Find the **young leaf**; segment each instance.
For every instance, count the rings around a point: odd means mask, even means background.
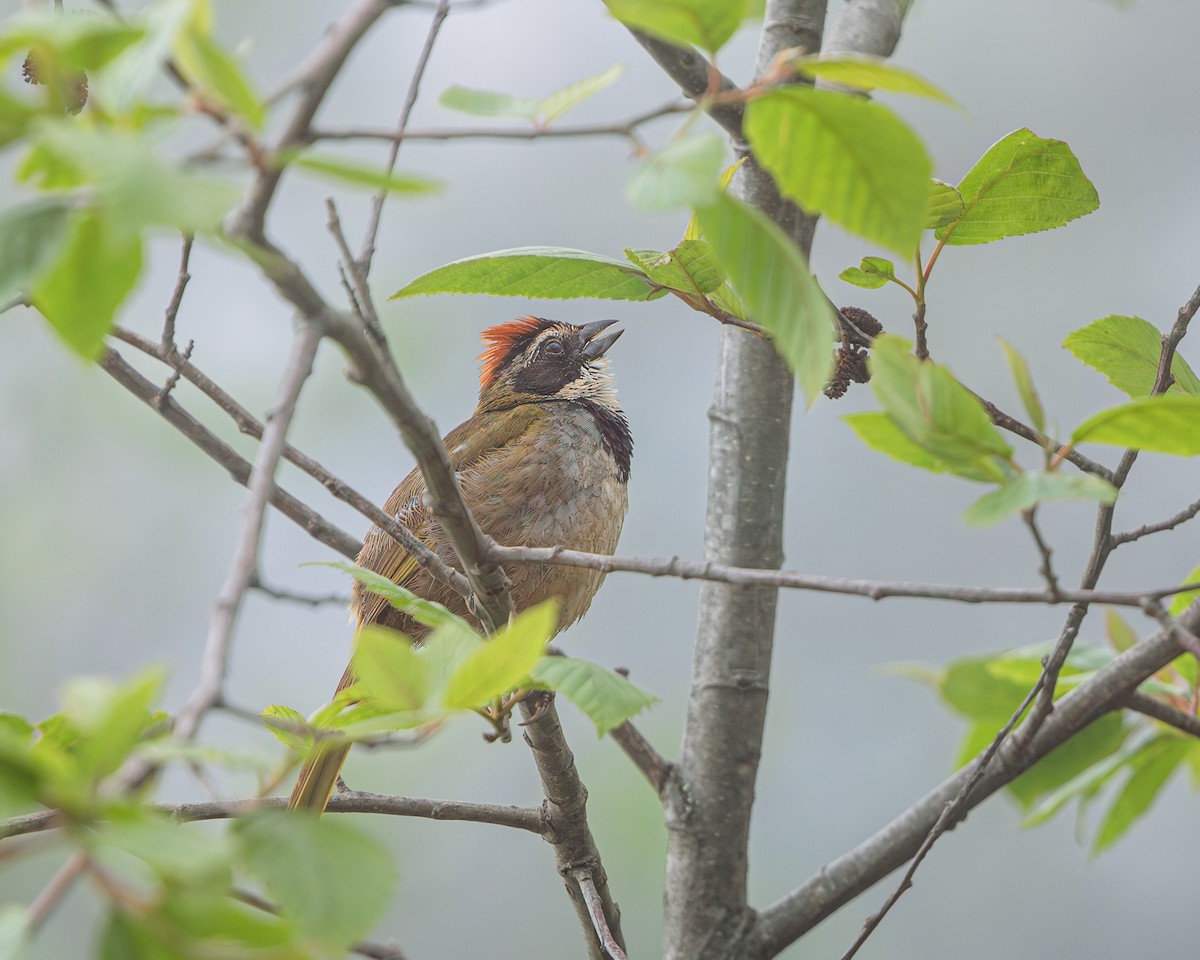
[[[0,302],[6,302],[29,286],[42,270],[50,265],[66,237],[70,221],[71,205],[65,198],[52,196],[16,206],[0,212]]]
[[[1102,822],[1093,843],[1092,853],[1100,853],[1123,835],[1146,812],[1179,764],[1195,745],[1195,741],[1172,734],[1164,734],[1152,740],[1125,762],[1130,774]]]
[[[928,229],[936,229],[954,222],[961,216],[964,208],[963,198],[956,188],[935,178],[930,181],[927,212],[924,227]]]
[[[376,626],[364,626],[358,633],[352,662],[358,681],[367,697],[378,705],[392,711],[415,711],[424,705],[429,691],[429,682],[422,658],[415,652],[409,639],[399,632]]]
[[[271,705],[260,711],[260,717],[267,729],[282,743],[289,749],[297,753],[305,753],[311,748],[313,738],[302,732],[308,728],[308,723],[305,717],[295,709],[282,705]]]
[[[599,255],[573,249],[552,247],[526,247],[498,251],[461,259],[423,274],[392,295],[391,299],[443,293],[481,294],[549,299],[587,298],[644,301],[664,295],[665,291],[654,292],[645,274],[629,264]]]
[[[459,626],[469,631],[472,629],[469,623],[440,604],[425,600],[409,590],[396,584],[392,580],[364,567],[343,561],[331,561],[310,564],[316,566],[328,566],[350,574],[372,592],[384,598],[394,607],[421,624],[432,629],[451,624]]]
[[[97,780],[115,771],[140,739],[152,720],[151,707],[158,695],[164,678],[160,670],[148,669],[120,684],[94,678],[80,678],[71,682],[64,694],[67,715],[83,736],[73,749],[80,768],[87,775]]]
[[[984,495],[968,507],[964,514],[965,521],[972,526],[991,526],[1015,513],[1030,509],[1043,501],[1059,499],[1078,499],[1109,503],[1115,502],[1118,492],[1109,482],[1090,475],[1039,471],[1028,471],[1005,483],[995,490]]]
[[[699,206],[711,202],[718,192],[717,180],[725,154],[725,148],[721,139],[714,134],[704,134],[675,141],[640,164],[629,183],[626,192],[630,201],[644,212],[667,210],[682,206]]]
[[[464,660],[447,681],[443,695],[443,704],[450,709],[473,709],[513,689],[527,677],[534,665],[544,654],[546,644],[558,627],[558,602],[552,599],[522,612],[509,624]]]
[[[584,100],[598,93],[612,84],[621,76],[624,70],[624,64],[618,64],[600,73],[574,82],[538,101],[536,113],[542,126],[550,125],[560,116]]]
[[[1045,420],[1043,408],[1035,387],[1025,358],[1003,338],[999,338],[1001,346],[1006,356],[1019,396],[1032,424],[1038,432],[1044,432]]]
[[[67,344],[85,359],[94,359],[101,350],[117,309],[135,285],[142,269],[142,246],[140,238],[122,239],[115,236],[106,221],[97,212],[88,212],[76,217],[59,256],[37,280],[31,292],[31,299]]]
[[[1058,140],[1044,139],[1023,128],[1007,136],[992,146],[957,186],[965,206],[960,219],[938,229],[936,236],[948,245],[978,244],[1059,227],[1096,209],[1099,205],[1098,195],[1066,143]]]
[[[437,100],[440,105],[449,109],[473,115],[492,117],[496,116],[515,117],[532,121],[538,115],[539,101],[531,98],[518,97],[502,93],[474,89],[455,85],[445,90]]]
[[[897,337],[884,334],[875,339],[869,363],[872,389],[884,410],[911,441],[948,465],[951,471],[973,479],[986,472],[995,480],[1004,480],[1005,474],[1002,464],[1011,458],[1011,452],[978,399],[968,391],[944,368],[930,361],[920,361],[911,355],[909,343]]]
[[[725,284],[725,275],[713,256],[710,245],[704,240],[683,240],[675,249],[666,252],[628,249],[624,251],[631,263],[643,270],[653,283],[690,294],[709,295]]]
[[[392,193],[421,194],[435,192],[441,188],[437,182],[420,176],[387,173],[374,167],[325,156],[315,156],[309,153],[300,153],[288,159],[289,164],[331,179],[355,185]]]
[[[1177,594],[1172,597],[1170,604],[1169,611],[1172,616],[1179,616],[1200,594],[1200,590],[1193,590]],[[1200,565],[1196,565],[1180,583],[1187,584],[1200,582]]]
[[[1009,785],[1009,790],[1026,811],[1042,798],[1059,789],[1117,752],[1125,742],[1132,729],[1118,712],[1105,715],[1089,725],[1035,764]],[[994,738],[997,728],[990,728],[989,742]]]
[[[1138,640],[1138,636],[1125,618],[1115,609],[1111,607],[1105,607],[1105,630],[1113,649],[1119,653],[1131,648]]]
[[[1124,746],[1099,762],[1082,771],[1074,777],[1039,799],[1022,821],[1022,826],[1028,827],[1042,824],[1051,818],[1072,800],[1077,799],[1085,801],[1094,796],[1144,745],[1145,741],[1135,741]]]
[[[1144,397],[1099,412],[1078,426],[1072,434],[1072,443],[1095,442],[1183,456],[1200,455],[1200,397],[1171,394],[1163,396]]]
[[[643,691],[623,677],[595,663],[566,657],[544,657],[533,667],[532,678],[539,687],[562,694],[592,720],[600,736],[658,702],[657,698]]]
[[[889,63],[882,59],[863,56],[829,55],[815,55],[796,58],[790,64],[801,75],[865,91],[880,90],[926,97],[956,107],[956,101],[938,87],[916,73]]]
[[[829,303],[812,275],[800,250],[773,222],[754,209],[723,192],[712,204],[696,210],[705,238],[755,320],[773,334],[776,349],[794,370],[807,400],[810,404],[827,382],[832,366],[833,318]]]
[[[265,110],[238,63],[216,44],[206,31],[196,28],[197,18],[192,18],[189,28],[175,37],[173,45],[174,61],[190,85],[243,119],[254,129],[261,129],[265,118]]]
[[[843,416],[844,420],[867,446],[896,460],[936,473],[949,473],[980,482],[994,482],[999,478],[993,466],[978,465],[972,462],[952,463],[937,457],[911,440],[885,412],[862,412]]]
[[[719,190],[723,192],[728,189],[735,174],[745,162],[747,157],[743,156],[724,169],[718,182]],[[695,213],[689,219],[684,235],[684,240],[700,240],[702,235]]]
[[[335,950],[343,948],[368,933],[387,908],[396,879],[395,867],[387,851],[366,834],[335,818],[294,816],[278,811],[260,811],[235,821],[232,830],[241,858],[251,873],[264,882],[270,895],[279,903],[283,916],[298,926],[310,939]]]
[[[92,71],[104,66],[143,36],[144,28],[134,23],[122,22],[110,17],[62,16],[50,11],[27,10],[8,21],[0,41],[0,58],[6,58],[14,53],[30,53],[39,65],[49,58],[61,69]]]
[[[860,97],[805,87],[776,88],[747,104],[744,130],[758,160],[775,177],[782,191],[807,209],[821,214],[860,236],[910,257],[920,237],[927,213],[931,162],[920,139],[888,108]]]
[[[198,832],[193,828],[173,822],[141,808],[125,816],[115,818],[97,826],[94,837],[97,844],[126,852],[143,861],[165,880],[190,883],[209,881],[228,882],[232,849],[225,836]]]
[[[747,0],[604,0],[612,15],[626,25],[678,46],[696,46],[711,54],[717,52],[734,34],[747,14]]]
[[[859,267],[848,267],[839,274],[839,278],[856,286],[869,289],[877,289],[887,284],[894,276],[894,266],[892,262],[883,258],[871,257],[864,257]]]
[[[1109,315],[1069,334],[1062,345],[1081,361],[1102,373],[1111,384],[1134,398],[1148,396],[1156,381],[1162,346],[1162,336],[1154,326],[1142,318],[1129,316]],[[1174,382],[1168,390],[1200,397],[1200,380],[1180,354],[1175,352],[1172,364]]]

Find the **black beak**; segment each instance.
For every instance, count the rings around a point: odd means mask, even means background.
[[[580,327],[580,336],[585,345],[582,351],[584,357],[588,360],[595,360],[604,355],[622,334],[624,330],[619,330],[604,337],[597,338],[602,331],[618,321],[614,319],[607,319],[593,322]]]

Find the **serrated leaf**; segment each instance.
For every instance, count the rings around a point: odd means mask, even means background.
[[[911,441],[948,466],[950,471],[972,480],[985,473],[995,480],[1005,480],[1004,463],[1011,458],[1011,450],[991,421],[981,402],[955,379],[946,369],[930,361],[920,361],[910,353],[910,344],[898,337],[882,334],[874,340],[869,363],[872,388],[884,411]]]
[[[241,66],[218,45],[206,32],[192,28],[176,36],[172,45],[175,63],[190,85],[240,117],[256,130],[261,129],[265,118],[264,106],[253,90]]]
[[[679,46],[696,46],[711,54],[717,52],[734,34],[747,14],[747,0],[604,0],[609,12],[624,24]]]
[[[999,488],[984,495],[969,506],[964,513],[964,519],[970,526],[991,526],[1015,513],[1028,510],[1044,501],[1065,499],[1088,500],[1104,503],[1114,503],[1119,492],[1112,484],[1098,477],[1082,474],[1066,474],[1039,470],[1025,472],[1002,484]]]
[[[808,403],[824,388],[832,368],[832,348],[835,326],[828,300],[809,271],[807,261],[793,242],[771,221],[760,212],[723,192],[710,204],[695,211],[707,242],[756,322],[772,333],[775,347],[796,374]]]
[[[878,58],[861,55],[814,55],[800,57],[791,61],[791,65],[801,75],[864,91],[881,90],[925,97],[953,106],[958,106],[956,101],[935,85],[918,74]]]
[[[628,249],[624,251],[631,263],[643,270],[655,284],[690,294],[709,295],[725,284],[725,275],[712,253],[711,246],[704,240],[684,240],[675,248],[667,252]]]
[[[958,220],[964,209],[963,199],[957,188],[935,178],[930,181],[928,204],[924,228],[935,229],[943,227]]]
[[[384,598],[394,607],[421,624],[432,629],[452,624],[471,631],[471,625],[444,606],[421,598],[411,591],[395,583],[390,579],[359,565],[341,561],[311,563],[306,565],[331,567],[349,574],[375,594]]]
[[[894,266],[892,262],[883,258],[871,257],[864,257],[859,267],[848,267],[839,274],[839,278],[856,286],[869,289],[877,289],[887,284],[894,276]]]
[[[632,265],[610,258],[574,249],[553,247],[525,247],[497,251],[461,259],[423,274],[392,295],[391,299],[434,294],[481,294],[549,299],[587,298],[644,301],[664,295],[665,291],[654,291],[644,274]]]
[[[60,197],[47,197],[0,211],[0,303],[6,302],[29,287],[39,274],[51,264],[65,240],[70,225],[71,203]]]
[[[1172,734],[1166,734],[1153,739],[1123,764],[1130,771],[1128,779],[1121,789],[1101,823],[1091,849],[1094,854],[1102,852],[1128,831],[1133,824],[1145,814],[1184,757],[1193,747],[1194,741]]]
[[[313,737],[304,733],[308,728],[308,720],[298,711],[284,705],[270,705],[260,712],[260,717],[267,729],[285,746],[296,753],[305,754],[312,747]]]
[[[394,711],[416,710],[423,706],[429,691],[429,684],[423,661],[413,649],[411,641],[399,632],[376,626],[364,626],[359,630],[352,661],[357,680],[367,697],[381,706]]]
[[[623,677],[595,663],[566,657],[544,657],[533,667],[532,678],[539,687],[560,693],[590,718],[601,736],[658,702],[657,698],[643,691]]]
[[[375,167],[328,156],[317,156],[310,153],[299,153],[286,160],[289,165],[338,181],[390,193],[425,194],[441,190],[441,185],[435,181],[419,176],[388,173]]]
[[[508,625],[468,656],[447,680],[442,699],[444,706],[453,709],[474,709],[515,688],[524,680],[544,653],[546,644],[557,630],[559,612],[557,600],[551,599],[521,613]]]
[[[31,291],[32,301],[66,343],[85,359],[94,359],[103,347],[103,342],[112,325],[117,309],[136,284],[142,268],[142,246],[140,238],[122,240],[114,236],[107,223],[97,213],[86,213],[75,218],[58,258],[41,274]]]
[[[668,210],[683,206],[699,206],[711,202],[718,192],[717,178],[725,156],[725,145],[716,134],[702,134],[675,141],[642,162],[632,176],[625,193],[633,205],[645,212]]]
[[[859,97],[806,87],[776,88],[746,105],[744,130],[758,160],[774,177],[783,193],[813,212],[819,213],[864,238],[910,257],[923,231],[927,211],[931,162],[919,137],[887,107]]]
[[[1149,396],[1156,379],[1162,350],[1162,335],[1151,323],[1139,317],[1111,315],[1095,321],[1067,336],[1063,344],[1075,357],[1102,373],[1112,385],[1134,398]],[[1167,392],[1180,392],[1200,397],[1200,380],[1180,353],[1175,353],[1172,363],[1173,383]]]
[[[246,867],[261,880],[279,905],[283,916],[298,926],[311,939],[330,948],[340,949],[367,934],[387,909],[396,880],[396,870],[389,853],[374,839],[337,818],[296,817],[280,811],[259,811],[234,822],[232,829]]]
[[[624,64],[617,64],[607,70],[572,83],[538,101],[536,112],[543,126],[548,125],[570,109],[611,85],[621,76],[624,70]]]
[[[1179,616],[1200,594],[1200,590],[1193,590],[1174,595],[1171,600],[1169,610],[1170,614],[1174,617]],[[1180,583],[1185,584],[1200,582],[1200,565],[1196,565]]]
[[[998,479],[994,468],[967,463],[951,463],[937,457],[912,441],[885,412],[863,412],[843,416],[844,419],[867,446],[896,460],[936,473],[952,473],[963,478],[983,482],[993,482]]]
[[[1072,443],[1095,442],[1183,456],[1200,455],[1200,398],[1186,395],[1169,394],[1164,396],[1144,397],[1099,412],[1079,425],[1072,433]]]
[[[1115,609],[1111,607],[1105,607],[1105,629],[1110,643],[1115,651],[1119,653],[1131,648],[1138,640],[1137,634],[1121,614]]]
[[[1028,365],[1023,356],[1003,338],[998,338],[1004,352],[1020,398],[1033,426],[1040,432],[1044,432],[1045,426],[1044,412],[1040,399],[1034,386]]]
[[[964,204],[963,214],[958,220],[937,230],[937,237],[948,245],[978,244],[1055,228],[1095,210],[1099,205],[1098,195],[1067,144],[1062,141],[1042,138],[1023,128],[1005,137],[990,148],[958,185]]]

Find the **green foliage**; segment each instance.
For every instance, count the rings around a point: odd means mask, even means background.
[[[0,906],[0,960],[19,960],[28,939],[27,911],[24,907],[13,904]]]
[[[206,18],[193,16],[188,21],[191,28],[181,32],[175,37],[172,49],[175,64],[191,86],[227,110],[238,116],[256,130],[262,128],[265,118],[264,106],[253,90],[246,76],[237,62],[216,44],[202,24]],[[207,7],[207,0],[196,7]]]
[[[438,102],[446,108],[480,116],[508,116],[532,121],[539,129],[548,126],[570,109],[614,83],[623,73],[624,65],[618,64],[603,72],[577,81],[541,99],[518,97],[506,94],[453,86],[444,91]]]
[[[358,633],[352,662],[358,685],[366,695],[388,709],[395,712],[414,711],[425,704],[428,694],[428,678],[418,655],[407,637],[395,631],[375,626],[365,626]]]
[[[964,205],[963,213],[958,219],[938,228],[936,235],[943,243],[951,245],[977,244],[1054,228],[1093,211],[1099,206],[1098,196],[1067,144],[1062,141],[1042,138],[1023,128],[1005,137],[990,148],[958,185]]]
[[[286,159],[288,164],[336,181],[390,193],[425,194],[438,191],[441,187],[437,182],[423,177],[388,173],[373,167],[338,158],[319,156],[306,152],[301,152]]]
[[[1169,611],[1172,616],[1179,616],[1200,594],[1200,590],[1192,590],[1176,594],[1171,600]],[[1185,584],[1200,583],[1200,565],[1196,565],[1181,582]]]
[[[894,264],[889,260],[877,257],[863,257],[859,267],[848,267],[839,274],[840,279],[859,287],[870,289],[877,289],[894,280]]]
[[[674,141],[662,150],[643,161],[629,181],[627,195],[632,203],[640,209],[648,212],[673,209],[682,206],[700,206],[712,202],[718,193],[718,179],[725,156],[725,144],[714,134],[705,134]]]
[[[801,56],[789,62],[796,72],[804,76],[868,92],[878,90],[915,95],[935,100],[950,105],[957,105],[953,99],[938,87],[916,73],[889,63],[882,59],[864,56],[832,55]]]
[[[538,687],[554,691],[564,696],[590,718],[601,736],[659,701],[614,672],[591,662],[565,657],[543,657],[535,666],[532,672],[533,681]]]
[[[1137,642],[1138,638],[1137,634],[1129,624],[1115,608],[1109,607],[1105,609],[1105,625],[1106,633],[1113,648],[1117,653],[1121,653],[1130,648]]]
[[[1036,431],[1045,432],[1045,418],[1043,406],[1033,383],[1031,374],[1025,358],[1008,342],[1001,338],[1000,343],[1005,355],[1022,404]]]
[[[1165,733],[1156,737],[1129,758],[1124,765],[1128,770],[1128,777],[1104,818],[1093,843],[1093,852],[1098,853],[1109,847],[1145,814],[1185,756],[1196,749],[1196,742],[1173,733]]]
[[[969,462],[949,461],[939,458],[909,438],[889,415],[883,412],[862,412],[843,416],[844,420],[867,446],[896,460],[935,473],[950,473],[981,482],[990,482],[997,479],[995,471],[988,465],[977,466]]]
[[[1057,472],[1040,470],[1026,472],[1004,483],[995,490],[982,496],[967,508],[963,517],[968,524],[975,526],[991,526],[1015,513],[1029,510],[1041,502],[1060,499],[1092,500],[1102,503],[1114,503],[1119,492],[1110,482],[1097,477],[1084,474],[1070,475]]]
[[[807,263],[795,244],[765,215],[723,192],[709,205],[698,208],[696,214],[706,240],[754,319],[771,333],[777,350],[793,369],[809,403],[826,384],[832,365],[833,315],[825,295],[809,272]]]
[[[257,877],[306,939],[329,949],[340,950],[367,933],[385,911],[396,881],[396,868],[387,852],[375,840],[337,819],[287,815],[278,811],[262,811],[236,821],[232,829],[239,848],[239,860]]]
[[[468,656],[448,679],[442,701],[449,708],[469,709],[478,707],[520,685],[543,655],[547,641],[557,632],[559,610],[557,601],[552,599],[520,613],[509,625],[498,631],[491,639]]]
[[[677,45],[698,47],[710,53],[715,53],[730,39],[745,18],[750,15],[750,0],[604,0],[611,14],[626,25]]]
[[[774,176],[782,192],[812,212],[819,213],[858,235],[908,256],[914,250],[924,228],[929,201],[930,160],[920,139],[892,111],[881,105],[858,97],[805,87],[776,88],[747,104],[744,130],[758,160]]]
[[[1112,385],[1134,398],[1149,396],[1156,380],[1162,349],[1162,336],[1152,324],[1139,317],[1111,315],[1095,321],[1068,335],[1063,344],[1078,359],[1102,373]],[[1176,353],[1172,362],[1173,383],[1167,391],[1200,397],[1200,380],[1182,356]]]
[[[341,561],[308,564],[315,566],[328,566],[350,574],[373,593],[384,598],[394,607],[424,626],[434,629],[442,626],[455,625],[470,630],[469,624],[442,605],[421,598],[411,591],[395,583],[390,579],[361,566]]]
[[[1175,394],[1141,398],[1099,412],[1080,424],[1072,433],[1072,443],[1095,442],[1183,456],[1200,455],[1200,397]]]
[[[935,178],[930,181],[928,204],[924,226],[928,229],[936,229],[957,221],[962,215],[964,208],[963,199],[958,189]]]
[[[638,250],[628,249],[624,251],[628,260],[645,272],[652,282],[677,291],[693,291],[698,295],[706,295],[715,292],[726,282],[725,274],[713,255],[710,244],[702,239],[683,241],[670,251]]]
[[[6,302],[21,291],[29,288],[30,282],[51,264],[65,239],[70,223],[71,205],[65,198],[47,197],[0,211],[0,303]]]

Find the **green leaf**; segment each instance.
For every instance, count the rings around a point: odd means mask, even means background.
[[[290,750],[303,754],[312,747],[313,737],[302,732],[308,729],[308,721],[298,710],[282,705],[270,705],[260,712],[260,718],[271,733]]]
[[[395,867],[387,851],[373,838],[337,818],[293,816],[281,811],[258,811],[234,822],[232,830],[247,868],[264,882],[271,896],[278,902],[284,917],[292,921],[311,939],[330,948],[339,949],[366,935],[387,909],[396,880]]]
[[[626,25],[678,46],[696,46],[709,53],[715,53],[731,38],[747,15],[747,0],[604,0],[611,14]]]
[[[1141,398],[1099,412],[1078,426],[1072,434],[1072,443],[1095,442],[1183,456],[1200,455],[1200,398],[1180,394]]]
[[[624,251],[628,260],[641,270],[656,284],[690,294],[707,295],[719,289],[725,282],[725,275],[712,253],[711,247],[705,240],[683,240],[675,249],[666,252],[628,249]]]
[[[722,192],[711,205],[696,209],[697,218],[714,254],[754,318],[773,335],[775,348],[794,370],[809,404],[827,383],[832,366],[832,346],[835,330],[832,312],[825,295],[811,275],[805,257],[783,231],[759,211]]]
[[[28,941],[29,935],[27,912],[24,907],[14,904],[0,905],[0,960],[19,960]]]
[[[1114,650],[1119,653],[1129,649],[1138,642],[1138,636],[1128,622],[1115,608],[1105,607],[1105,625],[1106,633]]]
[[[227,885],[230,877],[230,862],[233,850],[226,835],[203,832],[192,826],[174,823],[144,809],[139,809],[136,816],[129,816],[105,822],[96,827],[93,842],[104,847],[111,847],[132,855],[150,866],[157,875],[167,881],[192,884],[203,883]]]
[[[352,662],[358,682],[371,700],[393,711],[417,710],[424,705],[430,689],[424,663],[414,650],[411,641],[403,633],[376,626],[364,626],[358,634]]]
[[[938,229],[936,236],[948,245],[978,244],[1055,228],[1095,210],[1099,205],[1099,197],[1066,142],[1044,139],[1023,128],[1007,136],[992,146],[957,186],[965,206],[960,219]]]
[[[1040,399],[1034,386],[1028,365],[1023,356],[1003,338],[999,338],[1001,346],[1005,354],[1022,403],[1031,420],[1032,425],[1040,432],[1044,432],[1045,426],[1044,412]]]
[[[895,336],[882,334],[874,340],[869,363],[872,389],[884,410],[911,441],[946,464],[951,471],[972,480],[985,473],[995,480],[1006,479],[1005,464],[1013,453],[992,423],[981,402],[955,379],[946,369],[930,361],[921,361],[911,355],[909,343]]]
[[[1154,326],[1144,319],[1130,316],[1109,315],[1069,334],[1062,344],[1078,359],[1102,373],[1112,385],[1135,398],[1149,395],[1156,380],[1162,349],[1162,336]],[[1200,397],[1200,380],[1182,356],[1176,352],[1171,363],[1174,382],[1168,390]]]
[[[551,124],[560,116],[584,100],[598,93],[612,84],[623,74],[624,64],[617,64],[609,69],[574,82],[549,95],[538,102],[537,114],[543,126]]]
[[[1194,745],[1194,741],[1172,734],[1164,734],[1152,740],[1125,762],[1131,773],[1102,821],[1092,847],[1092,853],[1099,853],[1110,846],[1144,815],[1179,764]]]
[[[865,91],[879,90],[916,95],[939,101],[954,106],[958,105],[954,99],[922,76],[881,59],[860,55],[814,55],[800,57],[791,61],[791,65],[801,75]]]
[[[375,594],[384,598],[394,607],[424,626],[434,629],[446,625],[456,625],[470,631],[471,627],[467,621],[459,617],[443,605],[426,600],[389,579],[373,571],[355,564],[339,561],[313,563],[304,565],[333,567],[349,574]]]
[[[667,210],[683,206],[699,206],[711,202],[718,193],[718,177],[724,161],[725,145],[716,134],[703,134],[675,141],[642,162],[629,182],[626,193],[630,201],[644,212]]]
[[[1172,616],[1179,616],[1200,594],[1200,590],[1193,590],[1174,595],[1171,600],[1169,610]],[[1200,582],[1200,565],[1196,565],[1180,583],[1185,584]]]
[[[193,28],[176,36],[173,45],[174,61],[191,86],[242,118],[255,130],[261,129],[265,119],[265,111],[262,103],[253,90],[240,65],[214,42],[206,32]]]
[[[984,495],[969,506],[964,514],[965,521],[972,526],[991,526],[1015,513],[1031,509],[1043,501],[1064,499],[1091,500],[1106,504],[1115,502],[1118,492],[1112,484],[1097,477],[1081,474],[1072,475],[1038,470],[1025,472],[1002,484],[999,488]]]
[[[957,221],[962,214],[964,207],[963,199],[958,189],[935,178],[930,181],[927,213],[924,225],[925,229],[936,229]]]
[[[475,89],[454,85],[444,91],[438,99],[438,103],[445,108],[477,116],[504,116],[532,120],[537,116],[540,104],[539,100],[500,93]]]
[[[937,457],[912,441],[885,412],[862,412],[842,416],[844,420],[867,446],[896,460],[936,473],[953,473],[964,478],[981,482],[995,482],[998,478],[995,468],[990,465],[950,462]]]
[[[643,691],[623,677],[595,663],[566,657],[544,657],[533,667],[532,678],[538,686],[562,694],[592,720],[601,736],[658,702],[657,698]]]
[[[839,278],[856,286],[869,289],[876,289],[885,285],[894,278],[894,264],[889,260],[876,257],[863,257],[859,267],[848,267],[839,274]]]
[[[474,709],[513,689],[529,676],[531,670],[544,653],[549,638],[557,632],[559,611],[557,601],[552,599],[522,612],[514,620],[466,658],[447,681],[443,695],[443,704],[450,709]]]
[[[1028,810],[1041,799],[1117,752],[1125,742],[1131,730],[1118,712],[1105,715],[1089,725],[1036,763],[1009,785],[1009,789],[1024,809]],[[993,738],[996,732],[994,727],[991,731]]]
[[[48,10],[23,12],[7,22],[0,38],[0,59],[5,59],[15,53],[31,53],[41,68],[49,58],[60,69],[91,71],[102,67],[143,36],[145,30],[139,25],[104,16],[63,16]]]
[[[1144,740],[1124,745],[1121,749],[1081,772],[1059,787],[1043,796],[1027,814],[1022,822],[1022,826],[1035,826],[1047,821],[1074,799],[1085,801],[1091,798],[1121,769],[1124,764],[1144,746]]]
[[[185,887],[171,889],[159,915],[171,922],[169,946],[178,948],[182,939],[191,938],[198,941],[189,957],[259,958],[263,960],[312,960],[314,953],[295,944],[296,927],[286,919],[255,909],[228,896],[214,896],[206,891]]]
[[[64,242],[70,223],[71,204],[61,197],[47,197],[0,211],[0,303],[6,302],[26,289],[54,259]]]
[[[117,309],[136,284],[142,268],[142,246],[140,238],[125,239],[114,236],[107,222],[95,213],[86,213],[75,218],[65,244],[56,261],[40,275],[31,292],[31,300],[69,346],[86,359],[92,359],[102,351],[104,338],[110,330]]]
[[[923,231],[929,202],[930,160],[920,139],[888,107],[854,96],[806,87],[776,88],[746,105],[744,130],[758,160],[774,176],[782,192],[811,211],[822,214],[852,232],[910,257]]]
[[[629,264],[607,257],[573,249],[553,247],[526,247],[503,250],[461,259],[423,274],[392,295],[391,299],[434,294],[481,294],[548,299],[594,298],[599,299],[645,301],[664,295],[665,291],[654,291],[644,274]]]
[[[723,192],[728,189],[735,174],[745,162],[747,157],[743,156],[724,169],[718,182],[719,190]],[[702,234],[696,217],[694,213],[689,219],[684,235],[684,240],[700,240]]]
[[[310,153],[298,153],[287,159],[288,165],[298,167],[329,179],[391,193],[425,194],[441,190],[441,185],[435,181],[419,176],[388,173],[375,167],[328,156],[316,156]]]
[[[81,678],[71,681],[64,693],[66,713],[82,735],[74,753],[83,771],[94,778],[99,779],[115,771],[125,759],[154,719],[151,708],[161,689],[164,679],[162,670],[148,669],[119,684],[96,678]]]

